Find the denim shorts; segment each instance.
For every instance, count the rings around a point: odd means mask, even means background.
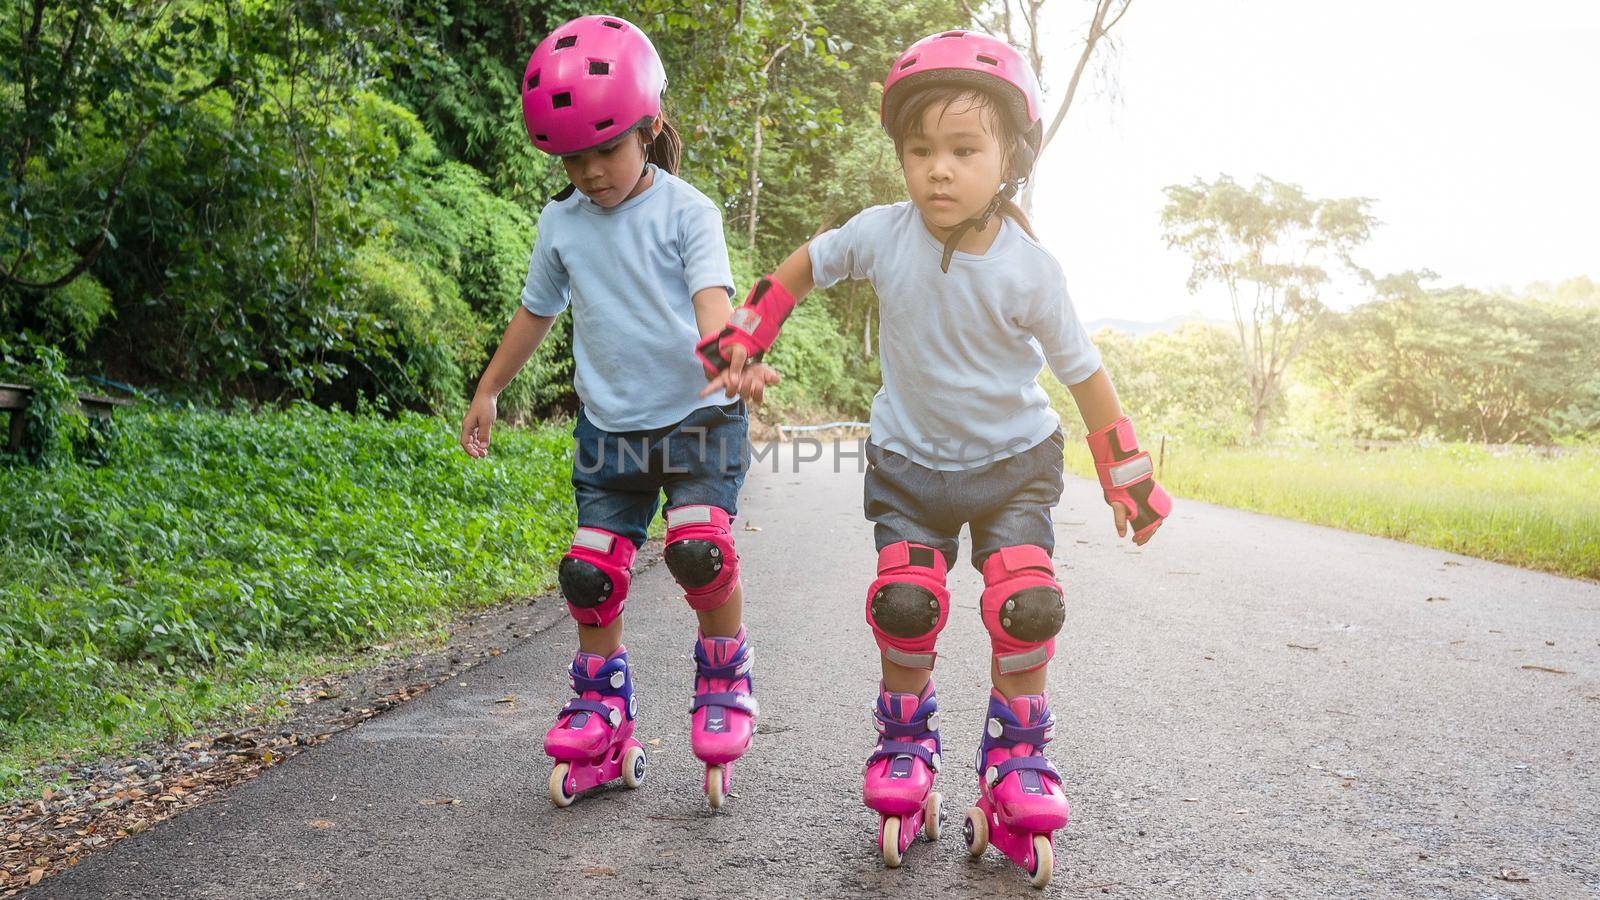
[[[643,544],[664,490],[668,509],[689,505],[712,505],[736,516],[738,495],[749,464],[748,422],[743,400],[728,405],[701,407],[676,424],[644,431],[606,432],[593,425],[580,408],[573,432],[575,447],[572,475],[578,526],[603,529]]]
[[[869,442],[866,449],[868,466],[864,487],[864,513],[874,524],[877,550],[904,540],[938,549],[949,566],[954,567],[962,524],[969,525],[973,543],[971,559],[977,569],[991,553],[1005,546],[1036,545],[1051,553],[1056,541],[1050,511],[1058,504],[1064,488],[1064,437],[1059,429],[1031,449],[977,468],[959,471],[945,471],[928,468]]]

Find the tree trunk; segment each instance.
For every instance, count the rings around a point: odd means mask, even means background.
[[[748,221],[748,246],[753,254],[756,246],[756,235],[758,223],[758,208],[760,188],[759,168],[763,144],[762,116],[758,106],[756,116],[749,176],[750,198],[750,207]]]

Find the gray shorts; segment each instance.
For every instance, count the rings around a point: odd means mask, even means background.
[[[1058,503],[1064,488],[1064,437],[1059,429],[1037,445],[1021,453],[975,469],[956,471],[933,470],[869,442],[866,448],[868,466],[864,484],[864,513],[874,524],[877,550],[904,540],[939,549],[949,566],[954,567],[962,524],[969,524],[973,542],[971,558],[975,569],[993,552],[1006,546],[1034,545],[1052,553],[1056,540],[1050,512]]]

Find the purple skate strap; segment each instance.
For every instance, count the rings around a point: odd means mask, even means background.
[[[593,678],[575,673],[571,673],[570,678],[574,691],[579,693],[588,692],[594,692],[613,695],[617,693],[617,688],[612,685],[611,674]]]
[[[558,716],[580,711],[592,712],[598,715],[609,724],[611,715],[617,709],[602,702],[573,697],[562,709]]]
[[[1033,726],[1023,726],[1018,724],[1002,723],[1002,737],[999,743],[1012,745],[1019,743],[1025,743],[1037,747],[1048,743],[1052,736],[1053,730],[1053,720],[1047,719]]]
[[[934,767],[932,751],[920,743],[916,743],[884,740],[868,758],[868,765],[880,759],[901,756],[913,756],[919,758],[932,769]]]
[[[708,706],[737,709],[752,715],[757,715],[757,710],[749,695],[736,692],[713,692],[694,695],[691,707],[692,712]]]
[[[752,667],[753,652],[747,645],[741,644],[734,656],[725,665],[715,665],[706,652],[703,641],[696,641],[695,652],[697,672],[700,677],[730,680],[748,676]]]
[[[928,726],[930,715],[904,722],[879,717],[880,733],[887,737],[907,737],[915,739],[920,739],[926,737],[937,737],[937,733]]]
[[[1046,757],[1040,756],[1026,756],[1010,758],[997,766],[997,781],[1003,779],[1010,773],[1016,771],[1036,771],[1056,782],[1061,783],[1061,777]]]

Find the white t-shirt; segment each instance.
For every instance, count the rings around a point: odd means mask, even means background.
[[[700,338],[692,297],[698,290],[720,286],[731,294],[734,288],[719,208],[692,185],[652,165],[654,180],[642,193],[607,210],[577,191],[544,207],[521,298],[522,305],[535,315],[554,316],[572,305],[576,391],[591,423],[611,432],[646,430],[678,423],[696,408],[728,402],[720,392],[700,399],[707,378],[693,351]]]
[[[847,278],[870,280],[880,301],[879,350],[883,385],[872,402],[871,441],[928,468],[950,471],[974,468],[1025,451],[1054,433],[1060,422],[1037,378],[1045,363],[1068,386],[1086,380],[1101,367],[1101,357],[1076,316],[1056,259],[1013,222],[997,215],[1001,230],[985,254],[954,253],[948,274],[940,271],[942,244],[927,230],[915,205],[908,201],[864,210],[842,226],[812,239],[809,250],[816,286],[825,288]]]

